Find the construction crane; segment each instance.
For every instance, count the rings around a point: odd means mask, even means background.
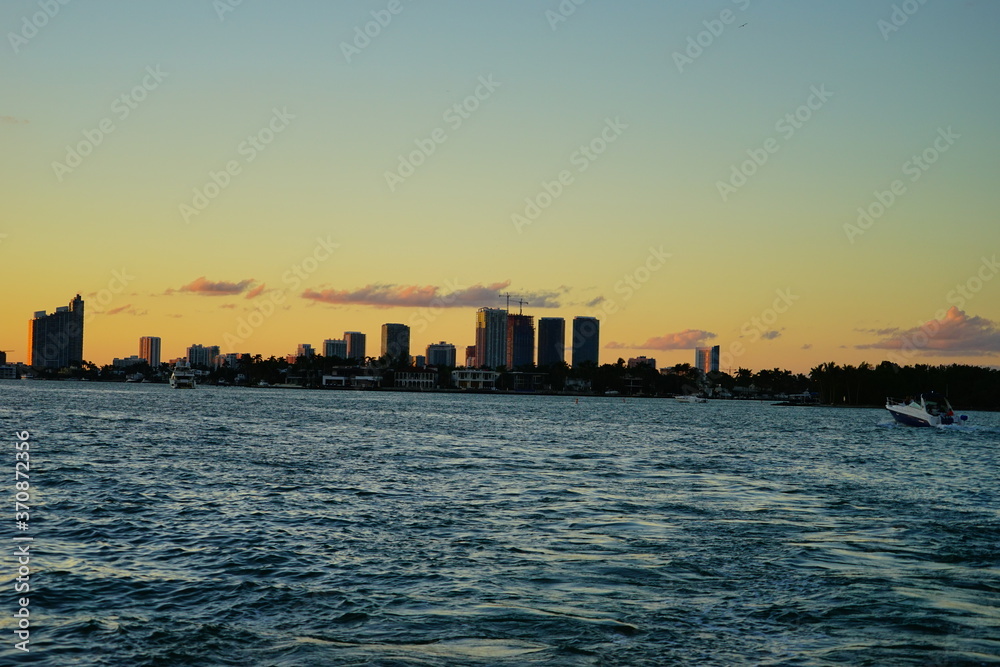
[[[506,298],[506,310],[509,314],[510,310],[510,302],[512,298],[515,298],[515,302],[519,304],[519,315],[522,314],[523,306],[528,304],[529,302],[525,301],[518,295],[513,295],[508,292],[503,294],[497,295],[501,298]]]
[[[506,298],[506,309],[509,314],[509,306],[511,297],[517,295],[512,295],[508,292],[503,294],[498,295],[500,299],[501,298]]]

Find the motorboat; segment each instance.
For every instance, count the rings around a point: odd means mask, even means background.
[[[694,395],[675,396],[675,398],[678,402],[685,403],[693,404],[698,403],[706,403],[708,402],[706,398]]]
[[[886,399],[886,408],[897,422],[905,425],[921,427],[951,425],[967,419],[966,415],[957,416],[949,402],[944,396],[935,392],[926,392],[915,398],[908,398],[901,401],[890,397]]]
[[[175,366],[169,380],[170,386],[175,389],[182,388],[193,388],[196,386],[195,379],[195,374],[186,361],[178,361]]]

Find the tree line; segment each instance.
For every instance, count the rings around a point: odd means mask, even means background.
[[[1000,409],[1000,369],[958,364],[900,366],[887,360],[878,364],[840,365],[833,362],[822,363],[804,374],[778,368],[757,370],[739,368],[735,373],[713,372],[706,374],[686,363],[660,370],[646,365],[630,367],[620,358],[615,363],[599,365],[588,363],[572,368],[564,362],[546,367],[524,366],[516,369],[498,368],[497,389],[510,391],[530,386],[530,390],[640,396],[667,396],[692,394],[739,399],[777,399],[812,396],[818,404],[850,406],[883,406],[886,397],[902,398],[935,390],[947,396],[956,409]],[[318,355],[297,358],[294,362],[272,356],[267,358],[257,355],[243,355],[235,366],[194,367],[205,372],[202,381],[213,384],[296,384],[308,387],[321,387],[323,375],[336,375],[346,367],[359,366],[383,376],[383,387],[392,388],[394,373],[412,369],[409,365],[391,357],[368,357],[361,362]],[[144,362],[122,369],[85,362],[81,367],[36,372],[36,376],[50,379],[69,378],[116,382],[138,374],[152,381],[165,381],[172,369],[165,363],[155,370]],[[452,388],[450,366],[435,368],[437,387]]]

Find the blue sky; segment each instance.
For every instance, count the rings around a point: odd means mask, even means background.
[[[950,289],[969,281],[998,245],[996,174],[1000,4],[988,2],[604,2],[270,2],[246,0],[224,13],[213,1],[53,3],[14,1],[0,5],[6,45],[0,51],[2,172],[10,196],[0,244],[9,281],[38,265],[38,246],[57,269],[6,299],[14,318],[0,329],[2,348],[21,350],[25,317],[68,301],[75,291],[96,296],[112,272],[128,264],[136,279],[89,329],[87,354],[100,361],[132,353],[138,336],[163,332],[167,355],[195,342],[215,345],[256,304],[237,293],[228,301],[178,291],[197,279],[278,289],[284,272],[310,252],[317,237],[333,234],[343,251],[313,274],[305,288],[354,295],[347,303],[320,303],[289,292],[288,307],[245,342],[253,351],[278,354],[354,329],[375,331],[383,321],[405,321],[419,303],[391,307],[363,301],[371,286],[495,285],[557,304],[535,315],[593,314],[593,303],[614,303],[616,311],[603,313],[602,342],[628,344],[699,330],[705,343],[728,344],[786,288],[802,297],[736,364],[804,368],[825,361],[873,361],[874,330],[907,331],[927,320],[943,321]],[[947,349],[922,349],[913,361],[967,360],[996,363],[997,284],[986,281],[957,321],[974,333]],[[441,315],[416,342],[472,343],[472,313],[457,308]],[[203,212],[185,221],[179,209],[233,160],[241,170]],[[115,127],[77,168],[57,179],[53,164],[109,118]],[[573,181],[529,226],[518,229],[511,219],[566,170]],[[899,179],[906,190],[863,235],[852,238],[845,228]],[[615,286],[662,246],[672,258],[626,301]],[[403,183],[390,190],[386,175],[438,129],[446,136]],[[958,138],[916,182],[902,172],[907,160],[931,147],[942,130]],[[718,188],[770,139],[777,150],[725,199]],[[251,163],[238,147],[267,127],[276,111],[292,118]],[[597,141],[609,121],[624,129],[582,172],[572,160],[581,146]],[[143,84],[150,67],[164,75],[122,119],[114,102]],[[483,79],[497,82],[457,128],[445,113],[474,96]],[[359,52],[343,53],[373,14],[392,18]],[[642,353],[673,363],[688,360],[689,349],[602,351],[602,360]],[[809,102],[816,89],[830,93],[789,136],[780,121]],[[25,22],[58,5],[58,12],[24,42]],[[576,9],[557,23],[560,7]]]

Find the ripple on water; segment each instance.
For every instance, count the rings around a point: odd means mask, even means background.
[[[3,403],[35,422],[17,425],[45,434],[32,447],[39,608],[46,626],[37,643],[41,664],[152,665],[509,665],[697,664],[702,665],[971,664],[1000,662],[1000,483],[995,475],[997,416],[976,414],[977,427],[931,433],[878,426],[881,413],[863,410],[792,410],[732,402],[694,411],[673,402],[347,392],[265,392],[210,388],[181,395],[156,384],[112,387],[27,382],[1,385]]]

